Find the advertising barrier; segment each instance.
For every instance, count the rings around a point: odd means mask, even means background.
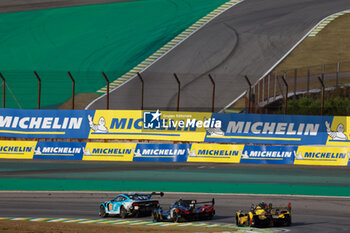
[[[221,163],[243,163],[266,164],[284,164],[307,165],[349,166],[350,151],[350,147],[322,146],[264,146],[242,145],[216,144],[157,144],[135,143],[99,143],[59,142],[13,141],[0,141],[0,158],[7,159],[43,159],[76,160],[111,161],[158,162],[198,162]]]
[[[0,137],[31,138],[61,138],[84,139],[123,139],[156,140],[192,142],[201,142],[255,144],[294,145],[317,145],[350,146],[350,117],[324,116],[304,116],[282,115],[252,114],[201,113],[160,111],[94,110],[28,110],[0,109]]]

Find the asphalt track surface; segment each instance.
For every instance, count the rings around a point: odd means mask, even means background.
[[[241,94],[247,88],[242,78],[246,74],[254,82],[266,72],[308,31],[321,19],[333,13],[350,8],[350,2],[346,0],[327,1],[323,0],[274,1],[270,0],[247,0],[234,7],[210,23],[148,69],[143,75],[145,79],[145,108],[173,109],[175,105],[176,86],[170,82],[172,73],[178,73],[182,84],[181,103],[181,109],[202,110],[208,110],[210,105],[210,84],[205,74],[211,72],[216,80],[216,107],[218,111]],[[204,200],[215,197],[217,214],[212,222],[233,223],[233,212],[239,209],[248,210],[250,205],[262,201],[284,204],[292,201],[293,209],[293,224],[289,229],[293,232],[350,232],[350,202],[348,198],[330,197],[266,196],[202,194],[193,195],[189,194],[168,194],[160,200],[161,204],[168,205],[177,198],[194,198]],[[0,209],[3,217],[53,217],[96,218],[99,202],[113,198],[118,193],[66,192],[12,192],[0,191]],[[51,8],[110,2],[115,2],[119,0],[58,0],[54,1],[42,0],[8,0],[0,2],[0,12],[10,12]],[[111,109],[136,109],[140,107],[138,91],[140,83],[135,79],[112,93]],[[93,109],[105,108],[105,101],[101,100],[92,105]]]
[[[350,1],[346,0],[262,0],[245,0],[220,15],[157,61],[142,73],[144,80],[144,109],[175,110],[177,101],[177,85],[172,73],[178,73],[181,85],[180,110],[193,111],[211,111],[212,86],[207,74],[211,73],[216,83],[215,98],[215,110],[218,111],[229,105],[243,93],[249,87],[244,78],[246,74],[252,83],[261,78],[273,67],[322,19],[334,13],[350,8]],[[116,89],[110,94],[110,109],[140,109],[140,92],[141,86],[139,78],[135,78]],[[92,103],[88,109],[106,109],[106,104],[105,96]]]
[[[288,229],[292,232],[350,232],[350,226],[349,218],[350,214],[350,198],[344,198],[313,197],[279,196],[272,197],[255,195],[234,195],[190,194],[181,194],[166,193],[164,197],[158,199],[163,208],[168,208],[170,204],[179,198],[188,199],[196,199],[200,201],[207,201],[214,197],[216,202],[215,206],[216,210],[216,215],[210,223],[233,223],[235,210],[249,210],[251,204],[263,201],[268,202],[272,202],[276,205],[287,205],[290,201],[292,204],[292,226],[284,229]],[[98,205],[103,201],[112,199],[119,193],[105,192],[4,192],[0,192],[1,217],[31,217],[54,218],[71,218],[98,219]],[[142,217],[141,219],[150,220],[150,217]]]
[[[350,170],[346,167],[312,167],[279,165],[209,164],[201,163],[197,164],[179,163],[170,164],[166,163],[133,163],[68,161],[22,160],[1,160],[0,179],[13,179],[12,187],[17,187],[16,191],[21,189],[16,185],[16,178],[24,177],[28,179],[28,183],[34,187],[30,190],[36,190],[37,182],[41,179],[48,179],[52,184],[57,179],[65,179],[67,184],[82,176],[87,180],[96,180],[102,183],[106,180],[117,181],[123,178],[124,172],[131,172],[138,175],[129,179],[143,182],[151,178],[156,182],[162,178],[159,173],[163,176],[171,175],[176,180],[181,180],[186,173],[186,182],[192,182],[194,187],[198,181],[198,176],[206,180],[217,173],[229,177],[242,175],[246,177],[256,177],[253,183],[266,184],[277,182],[281,183],[280,179],[285,180],[285,184],[291,184],[297,182],[301,182],[309,177],[315,177],[315,182],[324,183],[329,189],[341,181],[344,186],[348,185],[344,180],[348,175]],[[205,201],[214,197],[216,201],[216,215],[212,222],[223,223],[232,223],[234,219],[234,212],[241,209],[248,211],[252,203],[256,204],[262,201],[271,202],[275,205],[287,205],[288,201],[292,203],[293,225],[287,229],[293,232],[350,232],[349,218],[350,214],[350,197],[301,196],[295,195],[277,195],[269,194],[265,195],[199,194],[202,190],[197,190],[198,194],[181,193],[173,194],[169,192],[163,197],[159,199],[161,204],[166,208],[178,198],[193,198]],[[1,217],[83,218],[94,219],[98,218],[98,203],[114,198],[119,192],[93,191],[40,191],[36,192],[0,191],[0,207]],[[262,170],[273,175],[268,179],[261,174]],[[158,175],[147,177],[147,171]],[[138,186],[136,185],[129,191],[138,191]],[[291,181],[286,181],[291,174],[295,178]],[[119,186],[119,191],[126,191],[123,186]],[[186,191],[187,186],[183,185],[182,191]],[[224,177],[218,182],[224,182]],[[167,179],[171,183],[175,181]],[[262,177],[258,181],[258,176]]]

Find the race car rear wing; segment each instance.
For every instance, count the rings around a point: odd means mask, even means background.
[[[182,200],[182,201],[187,203],[190,204],[196,205],[197,204],[205,204],[209,203],[207,204],[211,203],[213,207],[214,204],[215,206],[215,200],[213,197],[211,201],[196,202],[198,201],[196,200]]]
[[[156,195],[160,195],[162,198],[164,195],[164,193],[162,192],[153,192],[149,195],[151,196]]]
[[[282,206],[276,207],[272,207],[272,203],[270,203],[269,206],[269,210],[272,211],[272,210],[276,211],[287,210],[289,212],[291,212],[291,203],[288,203],[288,206]]]

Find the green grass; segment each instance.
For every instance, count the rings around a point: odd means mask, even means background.
[[[106,84],[100,72],[105,70],[112,81],[131,69],[173,38],[201,18],[228,0],[143,0],[137,1],[63,8],[13,13],[0,14],[0,70],[6,79],[9,90],[7,90],[6,107],[11,108],[36,108],[38,83],[32,71],[37,70],[42,79],[42,107],[56,108],[71,97],[71,82],[66,72],[71,70],[76,80],[76,93],[93,93]]]
[[[143,191],[160,190],[170,192],[193,192],[216,193],[240,193],[263,194],[281,194],[304,195],[338,196],[350,196],[350,187],[338,186],[328,187],[330,186],[312,185],[285,184],[231,183],[205,182],[199,182],[195,183],[191,182],[147,181],[137,181],[105,180],[55,179],[56,180],[46,179],[0,179],[0,190],[29,190],[43,191],[47,190],[54,191],[122,191]]]
[[[350,71],[350,53],[348,52],[350,49],[350,29],[349,25],[350,21],[350,14],[346,14],[336,19],[323,29],[319,34],[314,37],[308,37],[298,46],[292,52],[285,60],[276,67],[275,71],[281,72],[297,68],[312,67],[311,73],[321,73],[321,64],[331,64],[326,68],[326,72],[333,72],[337,69],[335,63],[343,61],[344,65],[340,67],[345,71]],[[299,69],[299,75],[306,74],[307,69]]]

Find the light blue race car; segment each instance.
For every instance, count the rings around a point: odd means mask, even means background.
[[[162,192],[159,193],[153,192],[151,194],[137,193],[130,193],[120,194],[110,201],[106,201],[100,204],[99,209],[99,216],[104,217],[111,215],[118,215],[122,218],[125,218],[129,216],[135,217],[142,216],[148,216],[152,214],[153,209],[158,207],[160,203],[156,200],[153,200],[152,197],[154,195],[160,195],[161,197],[165,194]]]

